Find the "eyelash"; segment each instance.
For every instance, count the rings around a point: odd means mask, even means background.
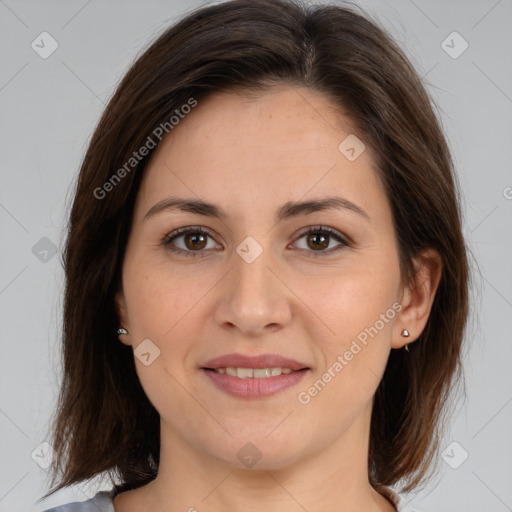
[[[204,257],[205,253],[205,249],[196,251],[171,248],[171,243],[180,236],[191,233],[206,235],[213,239],[213,238],[209,231],[197,226],[189,226],[191,227],[181,228],[176,230],[164,236],[161,242],[171,252],[189,257]],[[338,252],[345,247],[352,247],[353,245],[351,241],[344,237],[337,231],[328,227],[319,225],[310,227],[299,235],[298,239],[303,237],[312,233],[327,235],[336,239],[341,245],[334,249],[319,251],[306,251],[308,257],[322,257],[326,253],[330,255]]]

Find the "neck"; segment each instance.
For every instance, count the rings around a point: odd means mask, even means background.
[[[208,512],[222,510],[228,512],[244,510],[250,512],[276,512],[284,509],[298,512],[317,510],[343,512],[391,512],[396,510],[390,502],[371,487],[368,480],[367,456],[368,452],[368,435],[360,435],[369,432],[356,423],[321,451],[314,450],[288,465],[264,458],[251,469],[241,468],[207,453],[198,451],[161,420],[161,451],[158,477],[138,491],[139,505],[144,504],[144,509],[156,512],[172,512],[179,510]]]

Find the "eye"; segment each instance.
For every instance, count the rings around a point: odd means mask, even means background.
[[[306,253],[308,257],[314,257],[330,255],[338,252],[345,247],[351,247],[352,243],[338,231],[328,227],[322,226],[315,226],[309,228],[299,236],[299,240],[306,237]],[[326,249],[330,246],[333,239],[339,242],[338,246],[327,251]]]
[[[191,227],[181,228],[174,231],[165,236],[162,241],[162,244],[172,252],[190,257],[201,257],[207,254],[202,249],[212,248],[207,246],[207,239],[212,238],[209,232],[203,228],[196,226],[189,226]],[[175,240],[181,239],[183,237],[184,248],[179,248],[173,247]]]
[[[162,240],[162,244],[171,252],[189,257],[202,257],[206,255],[205,249],[211,249],[216,247],[208,247],[208,238],[213,239],[212,235],[208,231],[201,227],[197,226],[192,226],[178,229],[166,235]],[[352,243],[338,231],[328,227],[322,226],[313,226],[302,232],[298,239],[306,238],[307,247],[305,249],[308,257],[315,257],[333,254],[341,250],[345,247],[351,247]],[[333,239],[339,242],[338,246],[327,251],[326,249],[330,246]],[[176,240],[182,239],[182,247],[177,246]]]

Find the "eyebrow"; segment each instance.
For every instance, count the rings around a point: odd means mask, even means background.
[[[276,211],[276,218],[278,221],[311,213],[333,209],[344,209],[358,214],[368,220],[371,220],[366,211],[356,204],[342,197],[335,196],[322,199],[299,202],[288,202]],[[216,218],[225,221],[228,217],[227,213],[221,208],[211,203],[195,199],[188,199],[173,197],[169,197],[160,201],[151,207],[145,215],[144,220],[148,219],[164,211],[175,210]]]

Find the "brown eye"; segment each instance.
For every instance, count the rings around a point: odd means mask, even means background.
[[[206,236],[201,233],[194,233],[192,234],[188,234],[184,235],[184,243],[187,248],[191,250],[200,250],[205,248],[206,242]]]
[[[207,249],[221,249],[221,247],[208,247],[208,239],[213,240],[213,238],[208,231],[199,227],[188,227],[178,229],[167,235],[162,239],[162,244],[171,252],[189,257],[201,257],[208,254]],[[305,239],[305,247],[299,248],[305,250],[306,256],[327,256],[336,253],[346,247],[352,247],[352,243],[340,233],[334,229],[322,226],[315,226],[302,233],[298,240]],[[329,250],[329,247],[333,241],[339,243]]]
[[[214,240],[208,232],[201,228],[197,227],[188,227],[186,228],[181,228],[170,233],[163,238],[162,243],[169,251],[190,257],[201,257],[207,254],[205,249],[209,249],[208,244],[208,239]]]
[[[306,255],[314,257],[321,256],[327,256],[336,253],[346,247],[352,247],[352,243],[340,233],[338,231],[328,227],[320,226],[315,226],[302,233],[298,240],[305,238],[305,247],[299,247],[306,251]],[[327,250],[333,241],[338,242],[338,245],[328,250]]]
[[[307,235],[307,242],[313,250],[322,250],[327,248],[329,244],[328,236],[326,236],[320,233],[314,233]]]

